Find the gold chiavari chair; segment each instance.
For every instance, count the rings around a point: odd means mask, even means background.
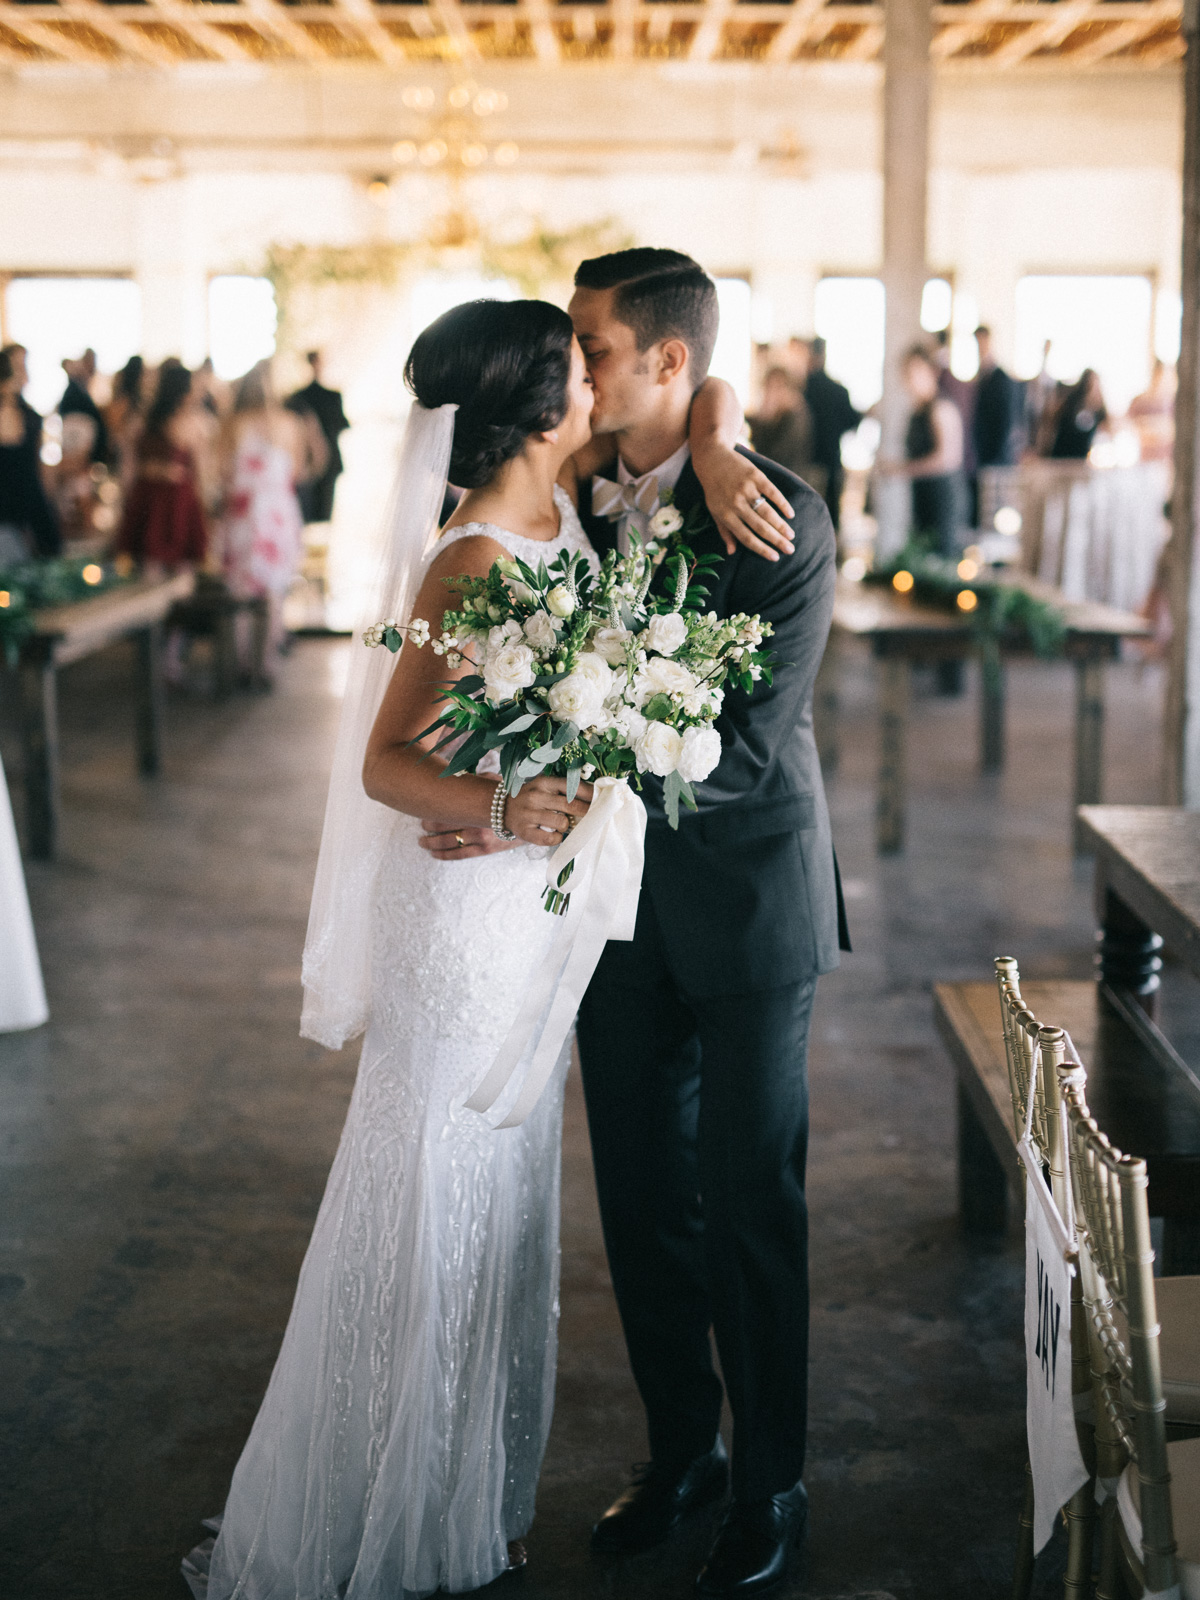
[[[1066,1165],[1058,1072],[1066,1057],[1066,1034],[1059,1028],[1042,1024],[1021,998],[1017,961],[1011,957],[998,957],[995,962],[1016,1140],[1023,1135],[1031,1094],[1034,1102],[1030,1136],[1045,1168],[1053,1200],[1064,1218],[1068,1212]],[[1065,1600],[1090,1600],[1095,1498],[1094,1477],[1074,1495],[1063,1511],[1067,1526],[1068,1549],[1064,1588]],[[1081,1452],[1090,1472],[1094,1472],[1094,1453],[1090,1422],[1092,1384],[1079,1278],[1073,1279],[1071,1315],[1072,1388],[1078,1420]],[[1032,1476],[1027,1462],[1024,1501],[1019,1524],[1012,1593],[1014,1600],[1026,1600],[1031,1593],[1034,1573],[1033,1527],[1034,1497]]]
[[[1200,1437],[1169,1443],[1160,1356],[1159,1309],[1153,1267],[1145,1162],[1115,1150],[1090,1116],[1084,1093],[1084,1074],[1068,1065],[1061,1070],[1071,1185],[1081,1242],[1080,1261],[1093,1382],[1098,1474],[1105,1492],[1101,1574],[1096,1600],[1120,1600],[1129,1592],[1140,1600],[1200,1600]]]

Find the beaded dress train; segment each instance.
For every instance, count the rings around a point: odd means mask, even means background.
[[[547,850],[527,846],[459,863],[438,862],[418,847],[419,821],[398,814],[372,899],[374,999],[349,1113],[301,1274],[281,1353],[234,1478],[214,1548],[195,1550],[183,1568],[194,1592],[216,1600],[392,1600],[482,1587],[506,1569],[507,1544],[528,1532],[551,1413],[556,1358],[560,1144],[565,1053],[554,1080],[525,1124],[500,1133],[463,1105],[515,1019],[528,981],[546,955],[555,927],[541,904]],[[557,494],[562,523],[554,542],[533,542],[480,523],[453,529],[438,546],[480,531],[529,562],[590,547],[568,498]]]

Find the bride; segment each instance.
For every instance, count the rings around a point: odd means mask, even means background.
[[[183,1563],[193,1593],[215,1600],[387,1600],[475,1589],[522,1562],[552,1409],[556,1348],[560,1139],[566,1055],[531,1117],[501,1133],[463,1105],[508,1031],[555,930],[542,905],[546,851],[589,806],[589,785],[568,802],[564,779],[543,776],[501,801],[494,773],[441,778],[444,761],[411,743],[433,720],[448,666],[431,652],[405,648],[398,659],[358,645],[343,711],[306,947],[304,1034],[335,1048],[366,1028],[356,1085],[273,1375],[235,1473],[218,1533]],[[448,578],[484,574],[503,556],[551,562],[562,550],[593,556],[571,500],[555,480],[590,438],[591,389],[568,316],[548,303],[480,301],[449,311],[415,341],[405,373],[416,400],[406,434],[375,615],[427,619],[435,636],[454,597]],[[421,816],[445,818],[451,829],[498,824],[515,837],[509,850],[443,863],[418,846]],[[431,551],[446,478],[469,491]]]

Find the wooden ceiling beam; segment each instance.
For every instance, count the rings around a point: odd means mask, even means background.
[[[537,59],[544,64],[557,65],[561,58],[558,39],[551,22],[551,8],[546,0],[518,0],[517,14],[529,22],[530,34]]]
[[[698,63],[711,61],[719,49],[722,41],[724,25],[733,8],[732,0],[708,0],[700,14],[700,20],[693,36],[687,58]],[[659,5],[665,0],[658,0]]]
[[[822,10],[825,0],[795,0],[767,49],[766,59],[771,62],[789,62],[809,35],[815,19]]]

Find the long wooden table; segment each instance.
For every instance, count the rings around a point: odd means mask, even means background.
[[[1097,977],[1101,992],[1159,1060],[1185,1080],[1200,1104],[1200,1063],[1185,1061],[1158,1025],[1158,996],[1164,944],[1194,976],[1200,977],[1200,814],[1173,807],[1139,806],[1081,806],[1078,821],[1086,847],[1095,855],[1094,899],[1099,935]]]
[[[865,638],[879,664],[879,763],[877,785],[877,848],[881,854],[898,854],[904,846],[907,792],[906,753],[911,668],[916,663],[966,659],[978,653],[978,633],[968,614],[953,614],[918,604],[892,590],[838,578],[832,635],[816,696],[818,742],[827,771],[837,760],[837,662],[840,639]],[[1066,622],[1065,654],[1075,666],[1074,805],[1099,802],[1102,790],[1105,663],[1117,658],[1122,638],[1146,636],[1150,630],[1144,619],[1096,602],[1066,602],[1057,591],[1028,577],[1013,578],[1028,592],[1061,608]],[[1001,638],[1001,660],[981,673],[980,760],[983,772],[1001,771],[1005,758],[1005,657],[1031,654],[1026,646]],[[1074,838],[1077,853],[1084,848],[1078,829]]]
[[[135,736],[139,772],[151,776],[159,771],[163,709],[162,646],[163,622],[174,605],[191,595],[195,579],[190,571],[166,578],[139,580],[84,600],[36,612],[35,633],[23,643],[16,671],[19,693],[24,756],[24,775],[29,852],[35,859],[53,859],[57,851],[60,810],[59,747],[57,703],[58,668],[73,663],[121,639],[132,638],[135,644]]]

